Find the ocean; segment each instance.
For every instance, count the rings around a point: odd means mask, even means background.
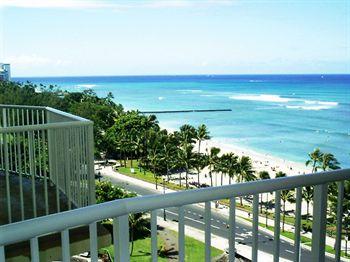
[[[202,123],[207,125],[212,137],[237,146],[254,150],[258,152],[298,162],[306,162],[309,152],[318,147],[324,152],[329,152],[334,154],[343,167],[350,167],[350,75],[197,75],[189,76],[111,76],[77,77],[38,77],[14,78],[13,81],[28,81],[38,84],[54,84],[67,91],[81,91],[87,89],[92,89],[100,96],[104,96],[111,92],[114,96],[115,102],[120,103],[128,110],[135,109],[143,111],[210,109],[232,109],[232,111],[217,112],[162,114],[157,114],[161,126],[173,129],[177,128],[186,123],[196,126]]]

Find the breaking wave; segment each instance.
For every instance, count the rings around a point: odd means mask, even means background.
[[[262,102],[283,103],[284,107],[289,109],[310,110],[324,110],[333,108],[338,106],[338,102],[312,100],[297,98],[293,98],[283,97],[279,95],[265,94],[257,94],[259,95],[253,94],[254,95],[246,94],[242,94],[238,95],[233,95],[228,98],[238,100],[257,101]]]
[[[75,86],[79,88],[84,88],[88,89],[96,87],[98,85],[92,84],[80,84]]]

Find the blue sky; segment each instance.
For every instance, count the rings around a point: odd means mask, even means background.
[[[301,0],[289,1],[210,0],[206,1],[194,0],[115,1],[37,0],[1,0],[0,23],[0,60],[12,63],[12,76],[120,75],[203,74],[308,73],[350,73],[350,1],[305,1]]]

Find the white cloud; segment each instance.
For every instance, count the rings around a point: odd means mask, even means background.
[[[230,5],[238,0],[156,0],[134,1],[119,1],[97,0],[0,0],[0,7],[34,8],[59,8],[82,9],[113,9],[111,10],[120,9],[143,8],[175,8],[200,7]]]
[[[66,60],[49,58],[40,56],[36,54],[29,54],[31,55],[26,55],[14,56],[6,58],[5,60],[10,63],[14,66],[19,67],[31,67],[50,66],[64,66],[70,64],[71,64],[71,62]]]

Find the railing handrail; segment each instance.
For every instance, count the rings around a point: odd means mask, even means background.
[[[20,109],[39,109],[43,110],[47,108],[43,106],[38,106],[22,105],[18,105],[4,104],[0,104],[0,108],[12,108],[17,109],[15,108]]]
[[[89,120],[79,116],[74,115],[70,113],[65,112],[51,107],[41,106],[22,105],[1,104],[0,104],[0,108],[4,108],[23,109],[27,109],[46,110],[60,115],[65,117],[70,118],[74,121],[91,121]]]
[[[55,232],[59,232],[68,228],[72,228],[93,223],[104,219],[117,217],[131,213],[142,212],[171,207],[181,206],[191,204],[242,196],[296,188],[304,186],[310,186],[324,184],[344,180],[350,180],[350,169],[342,169],[311,174],[301,175],[242,183],[217,187],[190,190],[158,195],[160,194],[117,200],[89,206],[59,213],[5,225],[0,227],[0,246],[6,245],[30,239],[39,236]]]
[[[79,121],[84,122],[88,121],[91,122],[91,121],[82,117],[74,115],[70,113],[65,112],[54,108],[49,107],[45,107],[46,110],[52,113],[58,114],[62,116],[64,116],[73,120],[74,121]]]
[[[15,133],[27,131],[31,131],[46,130],[62,128],[71,127],[79,127],[89,125],[93,123],[92,121],[87,120],[85,121],[72,121],[62,122],[43,124],[29,125],[19,126],[1,127],[0,130],[0,134],[5,133],[3,134],[10,133]]]

